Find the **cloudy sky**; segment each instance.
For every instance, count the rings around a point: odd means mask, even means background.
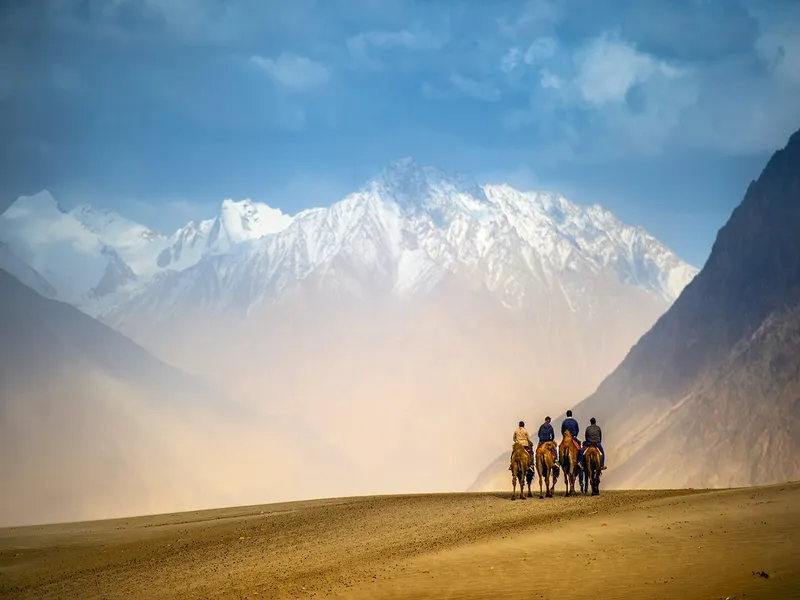
[[[337,200],[392,160],[411,155],[421,162],[466,173],[481,182],[505,181],[521,188],[558,190],[579,203],[602,203],[630,223],[641,224],[694,264],[703,263],[717,231],[770,156],[800,125],[800,3],[795,0],[607,0],[492,0],[40,0],[7,0],[0,5],[0,208],[22,194],[49,188],[67,207],[83,201],[110,208],[160,229],[169,230],[188,220],[212,216],[223,197],[252,198],[291,212]]]

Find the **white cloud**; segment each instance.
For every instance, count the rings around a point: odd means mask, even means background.
[[[524,3],[519,3],[520,12],[510,17],[502,17],[497,20],[497,32],[502,38],[510,40],[530,39],[532,32],[551,29],[553,25],[564,19],[565,6],[557,0],[530,0]]]
[[[543,69],[541,73],[541,78],[540,83],[541,87],[560,90],[564,84],[562,78],[557,75],[552,73],[546,69]]]
[[[256,55],[251,57],[251,62],[268,73],[272,78],[285,87],[297,90],[307,90],[327,83],[331,77],[328,69],[323,65],[305,57],[283,53],[276,59],[268,58]]]
[[[403,48],[414,51],[420,51],[437,50],[443,47],[448,41],[448,36],[427,31],[413,31],[406,29],[398,31],[392,31],[374,30],[360,33],[347,39],[346,44],[350,55],[364,67],[378,70],[382,67],[382,61],[373,55],[372,50],[383,51],[395,48]]]
[[[500,100],[501,96],[500,92],[495,85],[490,82],[481,82],[467,78],[455,73],[450,76],[450,82],[458,89],[466,95],[476,99],[488,102],[495,102]]]
[[[656,75],[661,75],[667,78],[674,78],[682,75],[683,71],[664,62],[648,54],[640,52],[633,46],[614,36],[604,34],[594,40],[585,48],[577,53],[575,58],[577,69],[576,83],[584,99],[593,104],[599,106],[612,102],[619,102],[624,100],[629,90],[634,86]]]
[[[539,63],[543,60],[554,56],[558,48],[557,41],[552,37],[541,37],[531,43],[525,53],[524,58],[525,64],[532,65]]]
[[[509,49],[502,59],[501,62],[501,70],[506,73],[509,73],[517,68],[519,64],[521,53],[519,49],[515,47]]]
[[[558,43],[556,39],[552,37],[546,36],[535,39],[527,48],[524,53],[516,46],[509,49],[503,57],[501,61],[501,70],[507,74],[517,69],[521,63],[530,66],[540,64],[556,54],[558,47]]]

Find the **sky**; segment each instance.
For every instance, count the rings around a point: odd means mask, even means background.
[[[5,0],[0,13],[0,210],[20,195],[48,189],[67,207],[83,203],[111,209],[167,233],[189,220],[213,217],[223,198],[250,198],[290,212],[331,203],[356,189],[388,163],[405,156],[488,183],[505,182],[525,190],[554,190],[581,204],[601,203],[628,223],[642,225],[688,261],[702,267],[718,230],[771,156],[800,125],[800,3],[796,0],[607,0],[493,0],[229,0]]]

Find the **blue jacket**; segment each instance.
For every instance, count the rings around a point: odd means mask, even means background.
[[[540,443],[542,443],[555,440],[555,436],[553,426],[549,423],[543,423],[540,427],[538,431],[538,439]]]
[[[562,422],[561,429],[562,436],[565,431],[569,431],[574,439],[578,439],[580,428],[577,421],[571,417],[568,417]]]

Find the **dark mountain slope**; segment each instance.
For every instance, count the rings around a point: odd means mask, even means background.
[[[797,438],[800,346],[800,135],[797,131],[784,148],[773,155],[758,180],[750,184],[744,198],[718,235],[707,263],[672,306],[631,350],[624,361],[574,413],[583,422],[595,415],[604,427],[610,466],[606,479],[608,485],[706,485],[709,477],[718,485],[758,484],[800,477],[800,442]]]
[[[155,359],[132,341],[67,304],[45,298],[0,269],[0,482],[0,526],[6,525],[121,516],[268,501],[271,487],[279,476],[291,476],[298,467],[281,453],[301,454],[281,437],[295,431],[274,419],[262,418],[208,389],[205,384]]]

